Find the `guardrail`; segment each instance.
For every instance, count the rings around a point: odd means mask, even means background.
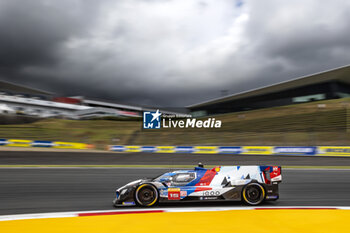
[[[0,139],[0,146],[21,147],[39,147],[50,148],[71,149],[89,149],[93,148],[93,145],[83,143],[69,142],[53,141],[33,140],[10,139]]]
[[[109,145],[107,150],[118,152],[137,152],[160,153],[189,153],[212,154],[240,154],[247,155],[251,154],[258,155],[289,155],[312,156],[350,156],[350,146],[304,146],[300,147],[296,146],[295,147],[291,146],[141,146],[131,145],[127,146],[121,145]]]

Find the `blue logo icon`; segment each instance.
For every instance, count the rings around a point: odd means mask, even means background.
[[[146,129],[160,129],[161,127],[161,114],[158,109],[156,112],[144,112],[143,115],[143,128]]]

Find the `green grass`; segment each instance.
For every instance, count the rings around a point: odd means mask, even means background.
[[[15,139],[49,140],[56,141],[67,141],[88,143],[95,144],[100,148],[104,148],[108,144],[114,143],[125,144],[134,131],[139,128],[137,122],[133,121],[115,121],[101,120],[79,121],[69,120],[49,119],[29,124],[17,125],[0,125],[0,134],[2,138]],[[116,138],[120,141],[115,141]]]
[[[48,119],[29,124],[13,125],[0,125],[0,138],[63,141],[81,142],[95,144],[98,149],[105,149],[106,145],[112,144],[131,145],[243,145],[294,145],[298,146],[317,145],[350,145],[350,131],[349,110],[350,98],[324,101],[265,109],[218,115],[213,117],[222,121],[222,128],[218,129],[183,129],[177,128],[153,130],[141,130],[142,122],[133,120],[92,120],[80,121],[56,119]]]

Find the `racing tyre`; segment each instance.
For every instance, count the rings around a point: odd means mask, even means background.
[[[242,198],[245,203],[251,205],[257,205],[264,201],[265,197],[265,191],[262,185],[261,185],[257,183],[250,183],[243,188],[242,194]]]
[[[150,184],[143,184],[138,187],[137,188],[135,192],[135,198],[136,202],[139,206],[143,206],[148,207],[152,206],[156,204],[159,198],[159,194],[157,188],[154,186]]]

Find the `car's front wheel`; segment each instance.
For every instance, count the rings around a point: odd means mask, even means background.
[[[159,197],[157,188],[154,186],[150,184],[143,184],[138,187],[137,188],[135,192],[135,199],[137,204],[141,206],[149,207],[155,205],[157,202]]]
[[[245,203],[251,205],[257,205],[264,201],[265,197],[265,191],[263,186],[257,183],[249,183],[251,184],[247,184],[243,189],[242,194],[242,198]]]

